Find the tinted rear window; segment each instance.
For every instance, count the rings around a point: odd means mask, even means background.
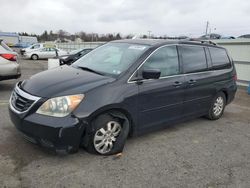
[[[225,49],[216,48],[212,48],[210,47],[209,49],[212,61],[212,64],[214,68],[219,68],[230,67],[231,65],[231,64],[228,57],[227,53]]]
[[[195,46],[181,46],[180,48],[180,52],[182,57],[183,67],[184,72],[186,73],[202,71],[207,69],[207,64],[206,59],[205,52],[203,47]]]

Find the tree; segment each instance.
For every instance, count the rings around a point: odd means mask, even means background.
[[[78,37],[82,39],[82,41],[86,41],[86,33],[82,31],[80,33],[79,31],[76,35],[80,36]]]
[[[48,41],[49,40],[48,35],[48,33],[46,29],[43,34],[40,36],[40,40],[43,41]]]
[[[115,38],[116,40],[120,40],[121,38],[120,33],[117,33]]]
[[[114,40],[114,38],[113,34],[108,34],[108,39],[109,41]]]
[[[126,39],[130,39],[134,37],[132,36],[134,35],[130,34],[125,37]]]
[[[61,29],[58,31],[58,37],[61,41],[62,40],[65,38],[66,38],[67,34],[67,32]]]

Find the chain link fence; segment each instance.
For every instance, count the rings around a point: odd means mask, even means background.
[[[56,43],[58,48],[69,52],[70,51],[80,49],[91,48],[95,48],[107,42],[83,42],[81,43]]]

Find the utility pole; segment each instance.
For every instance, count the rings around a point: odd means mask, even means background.
[[[151,32],[153,32],[149,30],[148,33],[148,38],[151,38]]]
[[[208,29],[209,23],[207,20],[206,25],[206,30],[205,35],[209,34],[208,33]]]

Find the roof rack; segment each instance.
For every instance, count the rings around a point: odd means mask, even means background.
[[[203,43],[207,43],[213,45],[218,45],[216,43],[210,40],[200,40],[202,44]]]
[[[199,42],[203,44],[218,45],[216,43],[210,40],[203,40],[191,38],[187,38],[189,39],[180,40],[182,41],[186,41],[184,42],[189,41]]]

